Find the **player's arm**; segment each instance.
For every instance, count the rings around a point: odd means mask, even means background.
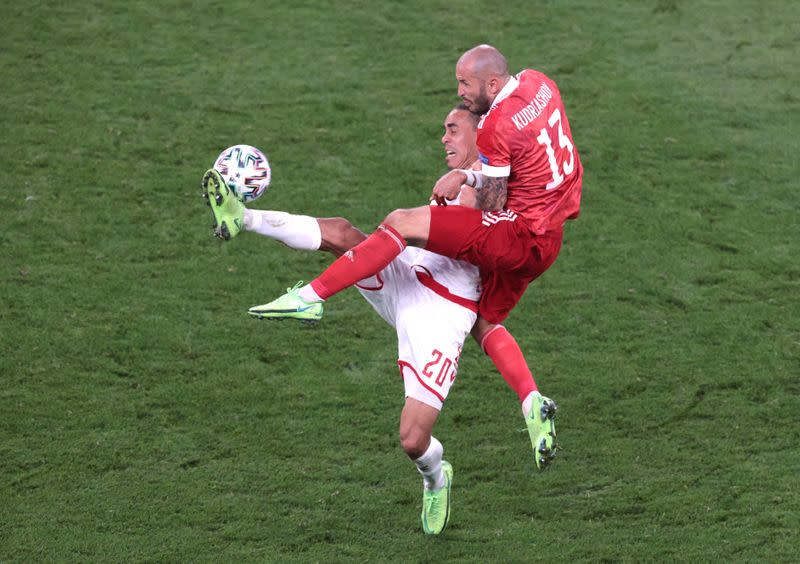
[[[430,199],[440,205],[447,205],[446,200],[452,200],[457,197],[461,188],[466,182],[468,171],[457,169],[453,169],[448,172],[437,181],[433,189]]]
[[[470,206],[487,211],[495,211],[503,209],[507,198],[507,177],[488,176],[479,171],[469,170],[453,170],[442,178],[436,186],[432,197],[439,205],[446,205],[446,200],[451,200],[457,195],[462,186],[470,187],[474,193],[474,204]]]
[[[487,211],[496,211],[504,208],[507,198],[507,177],[502,177],[486,176],[476,172],[483,177],[478,187],[476,185],[476,203],[478,208]]]
[[[508,135],[498,129],[497,122],[492,122],[479,131],[476,142],[479,152],[480,171],[473,171],[475,183],[469,182],[469,177],[467,183],[474,186],[477,190],[476,199],[479,209],[486,211],[496,211],[504,208],[507,200],[508,180],[511,170],[511,150],[507,141]]]
[[[493,176],[487,175],[480,171],[473,170],[469,170],[464,172],[466,177],[464,184],[472,188],[475,193],[475,207],[485,211],[496,211],[504,208],[507,198],[507,176]]]
[[[477,197],[477,192],[474,187],[463,184],[459,196],[459,204],[463,206],[479,209]],[[468,169],[472,171],[481,171],[481,163],[479,159],[476,159]]]

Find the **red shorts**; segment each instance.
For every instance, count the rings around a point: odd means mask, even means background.
[[[488,212],[461,206],[431,206],[431,219],[427,250],[446,256],[470,262],[481,268],[482,290],[479,306],[479,314],[488,321],[496,324],[502,322],[521,298],[528,285],[552,265],[560,251],[563,235],[562,229],[536,235],[529,230],[524,219],[511,211]]]

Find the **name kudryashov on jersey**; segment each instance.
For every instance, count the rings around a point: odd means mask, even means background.
[[[571,131],[559,90],[554,82],[538,71],[526,69],[510,79],[495,99],[489,111],[481,119],[478,126],[477,140],[483,175],[494,177],[508,177],[508,190],[506,208],[522,216],[535,234],[562,227],[563,221],[578,217],[582,184],[582,165],[572,139]]]

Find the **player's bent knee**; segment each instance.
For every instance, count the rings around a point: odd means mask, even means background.
[[[403,209],[399,209],[391,212],[385,217],[383,223],[390,226],[398,231],[402,232],[408,222],[408,215],[409,210]]]
[[[395,230],[410,243],[413,241],[416,244],[427,241],[429,232],[430,218],[430,212],[426,205],[420,208],[404,209],[396,210],[387,215],[383,223],[390,226]]]

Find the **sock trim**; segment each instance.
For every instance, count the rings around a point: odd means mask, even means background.
[[[422,476],[425,489],[434,491],[440,488],[446,481],[442,467],[443,457],[443,446],[435,437],[431,435],[429,445],[425,452],[418,458],[413,461]],[[434,465],[428,459],[435,454],[438,450],[438,459]],[[426,467],[425,472],[420,466],[422,465]],[[438,469],[434,470],[437,465]]]
[[[319,296],[311,284],[307,284],[299,289],[298,294],[301,299],[307,303],[315,303],[324,302],[325,300]]]
[[[317,279],[315,279],[308,284],[319,297],[324,301],[330,296],[330,292],[327,289],[324,284]]]
[[[484,353],[488,354],[486,350],[485,345],[487,339],[491,335],[496,331],[501,329],[505,329],[504,326],[498,324],[486,333],[482,338],[480,342],[480,346]]]
[[[390,236],[395,242],[398,246],[401,253],[406,247],[406,243],[404,239],[401,234],[389,225],[384,223],[384,224],[379,225],[378,230],[381,230]]]

